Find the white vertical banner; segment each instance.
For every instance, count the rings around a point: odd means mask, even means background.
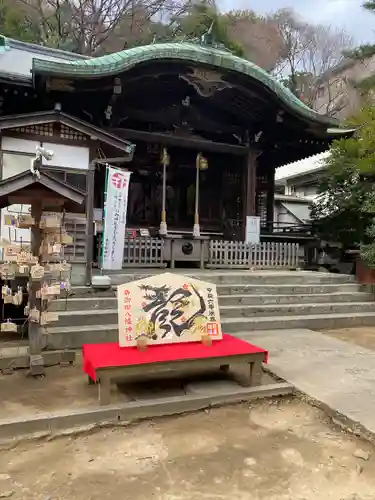
[[[258,216],[246,216],[246,224],[245,243],[248,244],[259,244],[260,242],[260,217]]]
[[[125,233],[130,178],[131,172],[119,170],[111,167],[107,167],[107,178],[104,223],[102,268],[108,270],[118,270],[122,268],[123,260]]]

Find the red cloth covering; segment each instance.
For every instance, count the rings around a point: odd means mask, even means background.
[[[102,368],[137,365],[182,360],[209,358],[263,352],[265,355],[264,363],[268,363],[268,352],[261,348],[255,346],[244,341],[223,333],[223,340],[213,341],[211,347],[198,342],[180,343],[157,345],[150,345],[145,351],[141,351],[136,347],[120,347],[118,343],[88,344],[83,345],[83,370],[92,380],[96,380],[96,370]]]

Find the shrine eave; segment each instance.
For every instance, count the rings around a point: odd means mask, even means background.
[[[27,196],[32,196],[32,192],[29,188],[37,187],[41,187],[49,192],[53,196],[62,200],[62,206],[82,205],[86,197],[86,193],[68,184],[41,170],[38,176],[32,173],[30,169],[21,173],[0,181],[0,210],[14,203],[14,199],[18,197],[24,198]]]
[[[351,136],[352,135],[359,129],[355,128],[346,128],[348,129],[333,127],[327,129],[327,134],[333,137],[345,135]]]
[[[89,136],[94,139],[109,145],[126,153],[123,161],[128,162],[132,160],[135,148],[135,145],[124,139],[118,136],[68,114],[54,110],[52,111],[45,111],[34,113],[30,113],[14,115],[5,115],[0,118],[0,131],[11,128],[18,127],[24,127],[32,125],[48,123],[54,122],[63,124]]]
[[[62,61],[56,61],[34,58],[32,70],[33,78],[40,75],[77,79],[96,79],[120,74],[138,65],[156,61],[185,62],[193,64],[203,64],[221,70],[228,71],[244,75],[262,85],[270,91],[279,99],[282,106],[299,117],[326,129],[330,127],[340,130],[338,120],[321,115],[308,107],[274,77],[250,61],[240,58],[225,50],[189,42],[173,42],[171,43],[158,43],[125,50],[120,52],[99,57],[82,60]]]

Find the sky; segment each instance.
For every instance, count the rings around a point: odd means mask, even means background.
[[[361,7],[363,0],[219,0],[218,3],[222,10],[241,9],[250,9],[260,14],[266,14],[285,7],[291,7],[304,18],[307,22],[326,24],[343,28],[353,37],[356,43],[360,44],[368,42],[375,43],[375,17]]]

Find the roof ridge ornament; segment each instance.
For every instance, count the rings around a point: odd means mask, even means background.
[[[202,34],[201,39],[201,44],[204,45],[208,45],[212,46],[214,42],[214,36],[212,32],[214,24],[214,21],[212,21],[210,26],[207,31]]]
[[[209,47],[230,53],[233,52],[221,42],[217,41],[213,32],[214,25],[215,25],[214,19],[211,24],[207,30],[199,37],[187,38],[183,40],[184,42],[197,44],[203,47]]]

